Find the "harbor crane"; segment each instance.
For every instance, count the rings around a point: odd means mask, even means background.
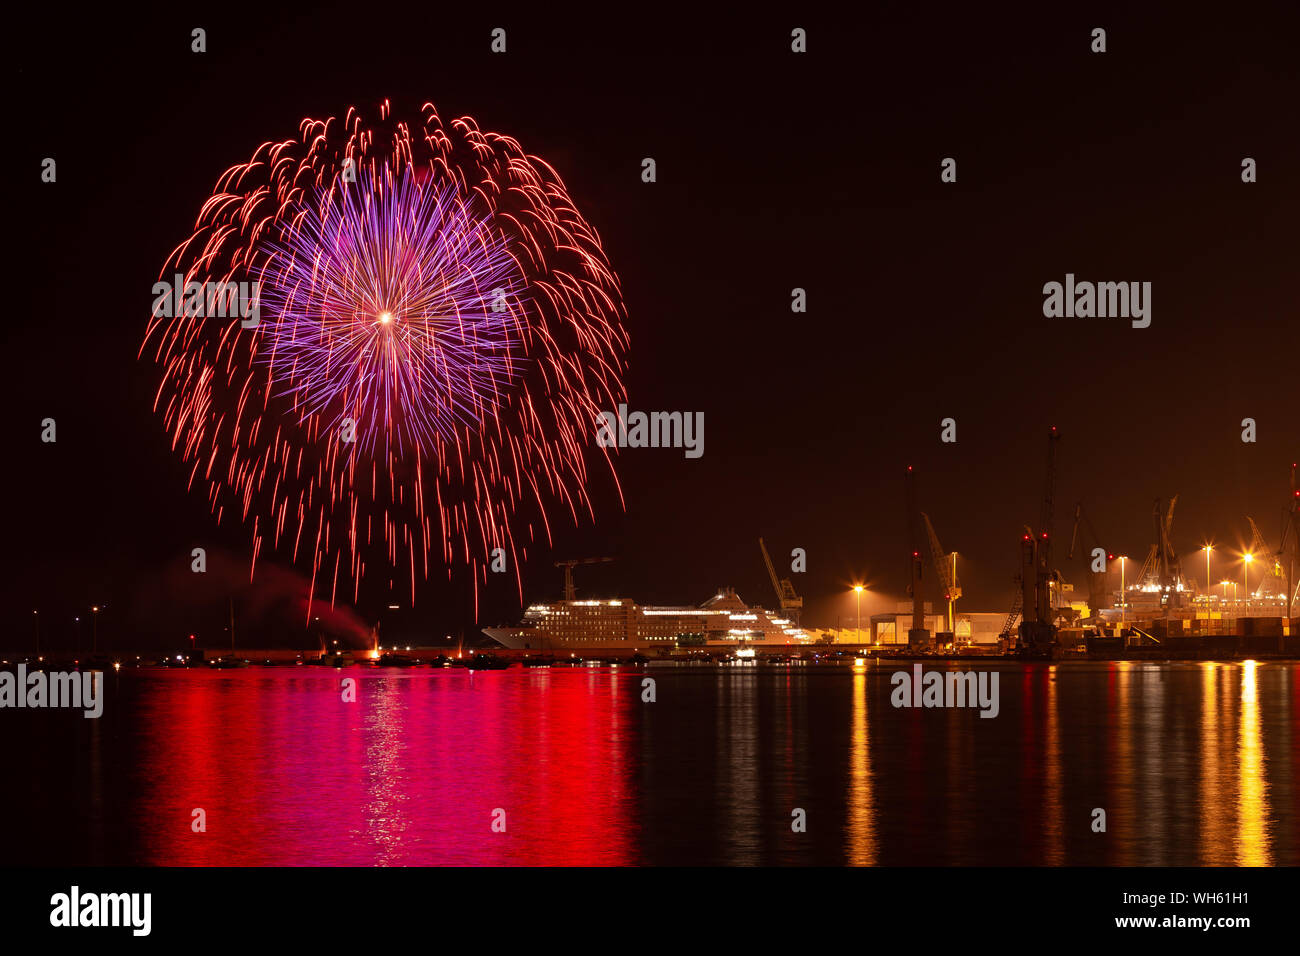
[[[1256,521],[1248,516],[1252,534],[1251,553],[1262,560],[1267,556],[1267,567],[1260,584],[1260,591],[1271,597],[1276,590],[1282,593],[1276,596],[1286,599],[1286,616],[1289,620],[1294,616],[1296,603],[1300,598],[1300,589],[1296,577],[1296,565],[1300,555],[1300,489],[1297,489],[1296,478],[1297,462],[1290,465],[1290,500],[1282,515],[1282,524],[1278,547],[1274,549],[1268,547]]]
[[[1073,560],[1076,548],[1080,543],[1080,530],[1085,531],[1086,539],[1083,543],[1085,550],[1085,561],[1088,565],[1088,604],[1091,618],[1099,619],[1101,610],[1109,604],[1108,575],[1110,563],[1116,556],[1101,545],[1100,538],[1083,508],[1082,501],[1076,504],[1074,526],[1067,560]],[[1099,548],[1105,553],[1105,568],[1100,572],[1092,571],[1091,552]]]
[[[944,552],[930,519],[926,513],[920,512],[928,535],[932,560],[936,571],[944,586],[945,598],[948,602],[947,631],[955,634],[955,602],[963,595],[957,578],[956,565],[956,552],[948,553]]]
[[[1022,606],[1022,594],[1020,590],[1017,590],[1011,607],[1000,631],[999,637],[1004,640],[1009,638],[1021,614]]]
[[[787,578],[779,579],[762,537],[760,537],[759,542],[765,563],[775,591],[779,606],[786,616],[790,618],[797,627],[802,607],[802,598],[798,596],[794,589],[791,581]]]
[[[558,568],[564,567],[564,599],[571,602],[576,599],[576,593],[573,581],[572,571],[575,566],[614,562],[614,557],[598,557],[596,558],[574,559],[555,561],[554,566]]]
[[[1176,493],[1170,500],[1168,509],[1162,516],[1161,499],[1155,498],[1152,515],[1155,539],[1137,579],[1144,582],[1151,581],[1162,594],[1161,601],[1166,610],[1179,603],[1179,596],[1184,580],[1180,559],[1172,544],[1172,526],[1175,509],[1179,497]]]
[[[1051,532],[1054,515],[1054,500],[1057,448],[1060,436],[1054,425],[1049,432],[1044,491],[1037,535],[1026,526],[1021,545],[1021,622],[1019,626],[1021,648],[1031,648],[1041,651],[1048,649],[1054,643],[1056,630],[1051,599],[1052,584],[1058,577],[1051,565]]]
[[[1274,593],[1282,591],[1286,586],[1283,582],[1283,570],[1281,560],[1283,553],[1281,549],[1275,551],[1269,547],[1253,517],[1247,516],[1252,533],[1252,542],[1249,550],[1261,563],[1267,564],[1258,590],[1262,597],[1273,597]]]
[[[1178,495],[1175,495],[1170,501],[1169,507],[1164,520],[1162,532],[1158,539],[1161,545],[1162,575],[1162,585],[1174,589],[1183,584],[1184,580],[1180,559],[1172,543],[1172,526]]]

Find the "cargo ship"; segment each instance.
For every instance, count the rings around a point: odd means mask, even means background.
[[[529,605],[519,626],[483,628],[483,633],[505,648],[544,651],[609,648],[646,649],[686,646],[765,644],[780,645],[813,643],[816,636],[800,627],[790,616],[747,605],[731,587],[723,587],[699,606],[643,606],[627,599],[571,600]]]

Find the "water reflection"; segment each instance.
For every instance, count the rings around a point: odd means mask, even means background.
[[[717,684],[719,697],[724,703],[724,719],[717,721],[718,735],[717,749],[723,763],[717,796],[720,805],[730,808],[723,832],[723,864],[728,865],[744,865],[758,863],[755,835],[759,825],[759,798],[757,696],[752,667],[732,667],[719,670]]]
[[[860,866],[874,865],[877,861],[877,853],[871,771],[867,673],[864,667],[855,667],[852,679],[852,727],[850,735],[847,840],[847,857],[850,864]]]
[[[1294,865],[1300,862],[1294,722],[1297,664],[1243,662],[1187,665],[1141,663],[1001,665],[1001,714],[992,720],[960,708],[893,708],[889,668],[655,668],[656,702],[642,700],[643,672],[630,669],[311,673],[299,671],[137,672],[109,682],[103,721],[15,710],[0,727],[0,745],[85,759],[45,761],[27,787],[0,790],[0,814],[25,821],[5,842],[9,862],[200,865],[603,864],[693,864]],[[340,676],[357,678],[357,703],[341,702]],[[791,811],[798,806],[809,815],[806,832],[791,831]],[[1107,810],[1107,832],[1090,829],[1096,806]],[[505,814],[505,831],[491,828],[497,810]],[[207,830],[190,826],[202,809]]]
[[[1221,743],[1235,730],[1225,716],[1223,702],[1224,683],[1220,681],[1220,673],[1225,670],[1222,665],[1207,663],[1201,665],[1202,696],[1201,701],[1201,753],[1199,804],[1200,863],[1204,865],[1224,865],[1234,862],[1232,821],[1235,815],[1229,801],[1230,787],[1226,786],[1229,770],[1224,763],[1224,748]]]
[[[1057,681],[1060,669],[1052,666],[1047,673],[1047,726],[1044,761],[1045,787],[1045,808],[1046,864],[1059,865],[1064,863],[1062,785],[1062,771],[1060,747]]]
[[[1257,672],[1258,664],[1254,661],[1245,661],[1241,668],[1240,727],[1238,742],[1238,763],[1239,811],[1237,841],[1237,864],[1251,866],[1267,866],[1271,864],[1267,832],[1268,788],[1264,772],[1265,757],[1260,730]]]

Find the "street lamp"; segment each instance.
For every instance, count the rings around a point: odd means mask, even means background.
[[[1244,556],[1244,589],[1247,603],[1249,603],[1250,595],[1248,580],[1249,567],[1253,560],[1253,553],[1246,553]]]
[[[1213,549],[1211,544],[1204,545],[1204,550],[1206,554],[1207,570],[1207,596],[1212,587],[1210,573],[1210,556]]]
[[[860,610],[861,594],[865,588],[861,585],[855,585],[853,589],[855,593],[857,606],[857,622],[856,631],[858,644],[861,645],[861,625]]]
[[[92,653],[97,653],[97,619],[100,608],[98,605],[92,607]]]

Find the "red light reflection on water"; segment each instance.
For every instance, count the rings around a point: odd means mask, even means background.
[[[496,864],[615,865],[630,862],[637,810],[624,755],[635,752],[635,727],[625,710],[639,697],[626,683],[634,675],[605,670],[471,673],[458,669],[430,673],[352,668],[339,671],[300,668],[293,671],[174,672],[142,698],[142,718],[150,727],[141,761],[134,810],[146,863],[162,865],[492,865]],[[357,679],[356,703],[342,702],[341,679]],[[206,833],[191,829],[195,808],[206,813]],[[493,814],[504,809],[506,832],[492,832]]]

